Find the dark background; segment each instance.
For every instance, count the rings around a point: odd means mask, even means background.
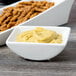
[[[1,2],[2,4],[7,5],[18,1],[20,0],[0,0],[0,4]]]

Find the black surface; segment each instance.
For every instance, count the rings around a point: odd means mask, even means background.
[[[18,1],[21,1],[19,0],[0,0],[0,3],[3,3],[4,5],[8,5]]]

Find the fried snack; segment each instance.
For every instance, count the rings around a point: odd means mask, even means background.
[[[19,24],[26,21],[31,18],[32,18],[37,15],[51,7],[54,6],[54,2],[40,1],[27,1],[23,2],[19,2],[15,7],[9,7],[3,10],[2,14],[0,14],[0,32],[4,31]]]
[[[7,26],[7,28],[11,28],[11,27],[15,26],[16,22],[10,22]]]
[[[12,13],[12,12],[15,7],[9,7],[5,9],[4,8],[3,12],[5,15],[8,11],[8,13]]]
[[[13,10],[14,7],[9,7],[5,9],[3,10],[5,11],[7,11],[10,10],[8,11]]]
[[[28,13],[25,17],[24,17],[21,19],[17,21],[16,25],[17,25],[29,19],[31,14],[33,13],[34,9],[33,9],[29,12]]]
[[[32,1],[29,1],[25,2],[21,2],[17,5],[32,5],[33,2]]]
[[[23,22],[29,20],[25,17],[24,17],[20,19],[16,22],[15,26]]]
[[[47,3],[45,6],[49,8],[53,6],[54,6],[54,2],[50,3]]]
[[[30,17],[33,13],[35,9],[34,8],[30,10],[30,13],[29,11],[25,17],[26,18],[30,18]]]
[[[32,7],[26,6],[28,7],[25,7],[22,11],[21,15],[17,18],[20,19],[24,17],[25,17],[28,12],[31,11]]]
[[[32,18],[40,13],[36,12],[34,13],[29,17]]]
[[[14,9],[12,13],[14,15],[16,15],[18,12],[18,10]]]
[[[23,18],[26,14],[26,10],[24,10],[20,13],[22,14],[17,18],[19,19]]]
[[[7,24],[11,21],[10,20],[12,17],[11,16],[7,18],[3,23],[3,24]]]
[[[4,25],[0,26],[0,31],[4,31],[8,29],[6,26],[8,25],[6,24],[2,24]]]
[[[0,19],[0,25],[8,16],[7,15],[9,14],[2,16]]]
[[[42,12],[46,10],[47,9],[43,9],[41,8],[35,7],[35,11],[40,12]]]
[[[0,13],[0,19],[4,14],[3,12],[1,15]]]
[[[19,13],[11,18],[13,19],[9,20],[12,22],[16,22],[19,16],[20,16],[20,12],[17,12]]]

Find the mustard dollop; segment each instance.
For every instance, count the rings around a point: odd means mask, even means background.
[[[62,43],[62,35],[57,33],[58,32],[56,32],[52,30],[48,30],[44,28],[41,27],[37,27],[37,28],[33,30],[29,30],[21,33],[22,34],[17,35],[16,40],[16,42],[27,42],[40,43]]]

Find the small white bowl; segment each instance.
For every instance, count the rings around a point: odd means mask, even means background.
[[[67,43],[69,36],[70,32],[70,28],[68,27],[57,27],[43,26],[17,26],[10,35],[6,42],[7,46],[15,53],[24,58],[32,60],[48,60],[54,57],[60,53],[61,51],[62,53],[62,51],[65,47]],[[24,31],[31,30],[37,27],[42,27],[47,29],[56,31],[57,33],[61,33],[62,34],[62,38],[63,42],[60,44],[54,43],[56,44],[48,43],[37,43],[23,42],[16,42],[15,40],[17,35],[22,32]]]

